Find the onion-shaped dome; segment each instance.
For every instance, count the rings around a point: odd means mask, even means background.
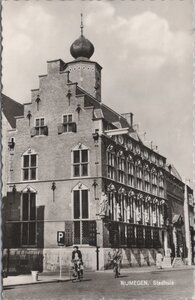
[[[94,51],[94,47],[92,43],[82,35],[78,38],[78,39],[74,41],[70,48],[70,52],[72,56],[76,59],[80,57],[86,58],[88,59],[93,55]]]

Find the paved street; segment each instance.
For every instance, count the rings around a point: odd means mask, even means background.
[[[158,300],[162,299],[181,300],[195,299],[195,290],[194,286],[195,270],[182,270],[184,271],[161,272],[157,271],[148,273],[122,273],[120,277],[114,280],[113,273],[101,272],[96,273],[90,272],[85,273],[85,279],[81,282],[74,283],[70,282],[65,282],[45,283],[33,285],[10,287],[6,288],[3,293],[3,299],[6,300],[38,299],[43,300],[66,299],[64,300],[86,299],[90,300],[95,299],[99,299],[103,300],[110,299],[145,299]]]

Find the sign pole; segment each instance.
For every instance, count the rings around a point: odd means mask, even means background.
[[[62,266],[61,257],[62,249],[65,244],[65,232],[63,231],[58,231],[57,234],[57,240],[58,246],[60,246],[59,260],[60,268],[60,282],[62,279]]]
[[[60,281],[62,280],[61,276],[62,275],[61,272],[62,274],[61,266],[62,268],[61,263],[61,253],[62,247],[60,247]]]

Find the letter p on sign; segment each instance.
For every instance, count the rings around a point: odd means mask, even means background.
[[[58,246],[64,246],[65,242],[65,232],[63,231],[58,231],[57,234],[57,240]]]

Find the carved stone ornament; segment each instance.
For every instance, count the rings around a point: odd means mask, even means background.
[[[113,145],[109,145],[107,148],[108,151],[113,151],[113,147],[114,149]]]
[[[136,162],[137,167],[138,166],[141,166],[141,160],[138,159]]]
[[[119,155],[117,156],[121,156],[120,157],[124,155],[123,151],[121,150],[119,150],[117,154]]]
[[[141,193],[140,192],[137,196],[137,198],[138,200],[143,199],[143,194]]]
[[[144,164],[144,169],[148,171],[149,171],[149,166],[146,162],[146,164]]]
[[[153,201],[154,204],[157,204],[158,203],[158,199],[156,198],[154,198]]]
[[[120,194],[126,195],[126,190],[124,188],[120,187],[118,191],[119,195]]]
[[[115,192],[116,190],[115,186],[111,183],[111,184],[108,185],[107,190],[107,191],[111,192]]]
[[[108,199],[107,195],[103,192],[102,193],[99,205],[99,214],[102,218],[103,217],[107,216],[108,212],[109,205],[108,203]]]
[[[154,167],[150,170],[152,171],[150,172],[155,174],[157,172],[155,167]]]

